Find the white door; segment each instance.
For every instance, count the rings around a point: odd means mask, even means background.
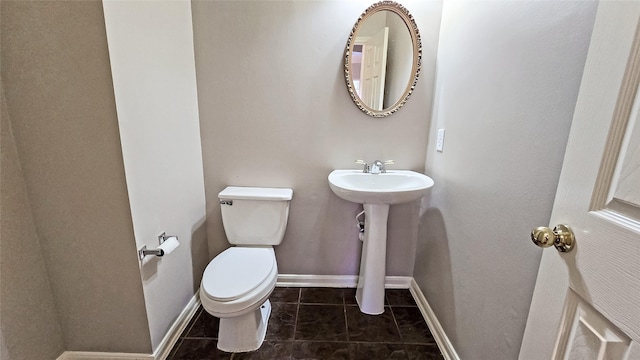
[[[640,118],[640,93],[638,89],[640,74],[640,1],[601,1],[599,6],[568,143],[550,225],[565,224],[573,229],[576,241],[573,251],[561,253],[551,247],[544,250],[519,358],[523,360],[552,359],[588,360],[593,359],[640,359]],[[544,132],[554,129],[542,129],[538,136],[544,139]]]
[[[361,98],[365,104],[374,110],[383,110],[384,91],[386,74],[386,69],[388,46],[388,39],[389,27],[384,27],[373,36],[363,43],[361,85]]]

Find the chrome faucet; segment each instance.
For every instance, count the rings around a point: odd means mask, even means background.
[[[371,165],[370,169],[370,173],[373,174],[387,173],[386,172],[385,165],[382,161],[378,160],[375,160]]]
[[[365,162],[362,160],[356,160],[356,164],[364,165],[363,166],[363,173],[378,174],[382,173],[386,173],[386,170],[385,165],[391,164],[395,164],[393,160],[388,160],[384,161],[376,160],[370,165]]]

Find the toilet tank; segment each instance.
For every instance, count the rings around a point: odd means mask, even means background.
[[[219,198],[224,229],[229,243],[237,245],[277,245],[281,243],[286,229],[288,218],[290,201],[293,193],[292,189],[277,188],[243,187],[229,186],[218,194]]]

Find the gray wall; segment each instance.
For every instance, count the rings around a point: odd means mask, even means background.
[[[40,242],[66,350],[151,353],[151,347],[127,194],[109,63],[102,6],[99,1],[55,1],[2,1],[1,22],[2,79],[8,113],[12,128],[37,235]],[[3,236],[2,257],[19,257],[22,250],[9,247],[5,253]],[[3,329],[3,339],[7,342],[10,334],[5,334]]]
[[[409,1],[404,4],[415,17],[423,36],[423,70],[416,90],[408,103],[389,119],[377,119],[366,116],[352,102],[347,92],[343,72],[343,53],[351,28],[369,3],[334,1],[287,1],[269,2],[239,1],[193,1],[194,35],[207,210],[207,232],[211,257],[228,246],[221,222],[217,194],[227,185],[289,187],[294,191],[288,228],[283,242],[276,250],[279,272],[285,274],[309,274],[348,275],[357,274],[361,244],[358,240],[354,217],[361,207],[338,198],[329,189],[327,177],[332,169],[355,168],[354,160],[395,159],[393,168],[423,171],[430,114],[441,6],[439,1]],[[419,203],[393,207],[390,214],[387,274],[411,276],[418,220],[414,214]]]
[[[481,2],[449,2],[444,5],[438,60],[437,84],[430,144],[435,144],[436,129],[446,128],[443,154],[429,146],[425,170],[435,181],[428,208],[421,217],[414,276],[458,353],[462,359],[516,359],[519,351],[538,268],[541,252],[529,239],[531,228],[548,224],[596,9],[596,2],[504,2],[485,1]]]
[[[0,284],[0,336],[2,340],[0,358],[4,360],[35,359],[54,359],[63,352],[63,343],[62,334],[48,278],[42,251],[31,212],[30,205],[5,102],[2,95],[0,135],[0,273],[2,277]]]

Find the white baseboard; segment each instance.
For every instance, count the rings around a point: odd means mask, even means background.
[[[347,288],[353,288],[357,287],[358,277],[357,275],[310,275],[288,274],[279,274],[276,286],[281,287],[324,287]],[[412,277],[404,276],[385,276],[385,288],[402,289],[410,289]]]
[[[410,290],[436,341],[445,359],[446,360],[460,360],[452,344],[448,338],[436,316],[414,278],[411,278]]]
[[[390,289],[410,289],[413,278],[408,276],[386,276],[385,279],[385,288]]]
[[[122,353],[89,352],[70,351],[66,351],[58,357],[57,360],[154,360],[154,356],[151,354]]]
[[[352,288],[357,286],[357,275],[310,275],[288,274],[279,274],[276,285],[278,287],[325,287],[348,288]]]
[[[57,360],[165,360],[168,356],[191,319],[200,306],[200,301],[197,292],[192,298],[172,325],[154,353],[150,354],[125,353],[90,352],[66,351],[57,358]]]
[[[199,292],[196,292],[192,298],[173,324],[155,351],[152,358],[155,360],[165,360],[179,339],[180,336],[198,309],[201,303],[199,297]]]

